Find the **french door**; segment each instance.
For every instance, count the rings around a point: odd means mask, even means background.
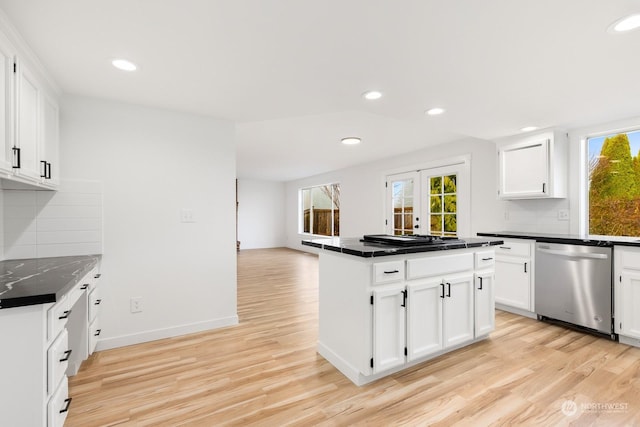
[[[469,187],[469,168],[467,162],[456,164],[387,176],[386,187],[386,232],[393,235],[414,234],[423,234],[452,237],[466,235],[470,232],[469,227],[469,208],[470,204]]]

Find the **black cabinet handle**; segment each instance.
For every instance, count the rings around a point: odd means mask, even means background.
[[[447,284],[447,297],[451,297],[451,285],[448,281],[446,284]]]
[[[525,262],[524,265],[524,273],[527,273],[527,262]]]
[[[43,160],[40,161],[42,167],[42,171],[40,177],[42,178],[46,178],[47,174],[46,172],[47,170],[47,162]]]
[[[71,310],[67,310],[69,311],[64,311],[62,316],[59,317],[59,320],[67,319],[69,316],[71,312]]]
[[[513,248],[505,246],[501,246],[498,248],[503,249],[510,250]]]
[[[93,277],[97,279],[101,277],[101,273],[98,273]]]
[[[399,272],[399,270],[393,270],[389,271],[384,271],[384,274],[394,274]]]
[[[88,289],[89,285],[90,284],[85,284],[80,287],[81,290],[85,290]]]
[[[72,350],[70,349],[64,352],[65,355],[66,356],[59,360],[61,362],[63,362],[68,361],[72,352]]]
[[[479,280],[480,284],[478,290],[482,290],[483,288],[483,278],[481,277],[479,277]]]
[[[45,178],[46,179],[51,179],[51,164],[50,162],[46,162],[45,171],[46,169]]]
[[[493,257],[490,257],[486,258],[482,258],[482,261],[486,261],[493,260]]]
[[[407,291],[405,290],[401,291],[401,292],[403,296],[403,301],[401,305],[401,307],[406,307]]]
[[[99,336],[101,332],[101,329],[97,329],[95,334],[93,335],[95,336]]]
[[[12,150],[13,150],[14,158],[14,164],[11,168],[17,169],[21,168],[21,149],[18,147],[13,147]]]
[[[542,193],[546,193],[546,183],[543,183],[542,186]]]
[[[58,412],[61,413],[61,414],[67,412],[69,409],[72,399],[70,396],[69,398],[65,399],[65,407],[61,410]]]
[[[95,305],[100,305],[102,300],[101,299],[97,299],[94,304]]]
[[[440,284],[441,288],[441,293],[440,297],[444,299],[445,297],[445,287],[444,283],[442,283]]]

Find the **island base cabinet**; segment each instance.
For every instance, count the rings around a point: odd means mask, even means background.
[[[443,313],[444,317],[443,323],[444,327],[444,342],[445,348],[453,347],[462,343],[473,340],[474,336],[474,304],[473,281],[473,274],[452,278],[446,278],[442,281],[445,288],[445,293]]]
[[[405,299],[404,288],[394,288],[382,291],[373,290],[373,328],[374,332],[373,337],[373,372],[377,373],[405,364]]]
[[[413,361],[438,352],[444,348],[443,333],[443,285],[440,280],[432,280],[425,283],[413,283],[407,285],[407,325],[407,360]]]

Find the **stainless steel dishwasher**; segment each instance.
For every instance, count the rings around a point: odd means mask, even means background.
[[[535,310],[539,317],[558,320],[606,334],[614,339],[612,316],[612,247],[605,247],[537,242],[536,246],[535,263]]]

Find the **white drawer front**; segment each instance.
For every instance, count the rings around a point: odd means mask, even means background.
[[[62,427],[66,419],[71,401],[68,395],[68,384],[66,376],[65,376],[62,382],[49,401],[47,405],[47,416],[48,420],[47,427]]]
[[[69,348],[68,335],[66,328],[62,332],[51,345],[47,352],[47,389],[49,394],[55,390],[59,384],[61,379],[64,377],[68,366],[68,361],[71,352]]]
[[[499,256],[503,255],[508,256],[518,256],[531,257],[533,241],[529,242],[529,241],[524,242],[508,240],[505,240],[502,245],[495,246],[495,253]]]
[[[401,261],[394,261],[377,263],[373,264],[374,278],[374,284],[381,284],[395,282],[404,280],[404,261],[400,260]]]
[[[621,266],[617,266],[623,269],[640,270],[640,249],[636,248],[624,247],[616,246],[614,250],[619,251],[619,255],[618,259],[621,261]]]
[[[472,270],[474,265],[474,260],[473,253],[456,254],[448,255],[441,255],[443,252],[439,252],[437,257],[420,258],[407,260],[407,279],[414,279],[424,277],[436,276],[468,270]]]
[[[90,324],[96,317],[99,311],[100,306],[102,302],[100,291],[99,287],[93,289],[89,295],[88,319]]]
[[[478,269],[489,268],[493,268],[495,261],[495,252],[492,250],[488,251],[483,251],[475,253],[475,268]]]
[[[91,292],[97,285],[99,281],[100,273],[99,275],[98,270],[96,266],[95,268],[90,271],[83,279],[82,281],[83,283],[88,285],[88,291]]]
[[[60,301],[56,302],[48,311],[47,316],[47,337],[48,341],[54,340],[66,325],[70,311],[66,297],[63,297]]]
[[[99,318],[96,318],[89,327],[88,346],[88,354],[91,355],[95,350],[97,343],[99,337],[101,333],[101,330],[99,324]]]

